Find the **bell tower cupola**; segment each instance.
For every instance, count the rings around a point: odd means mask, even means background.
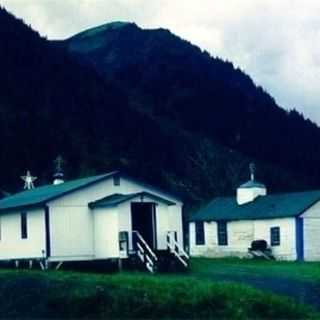
[[[256,167],[254,163],[250,163],[249,167],[250,171],[250,180],[240,185],[237,189],[237,203],[240,205],[250,202],[254,201],[257,197],[267,195],[267,190],[265,185],[255,180],[255,177]]]
[[[55,172],[53,176],[53,184],[55,185],[59,184],[64,183],[64,175],[62,165],[63,167],[64,161],[61,155],[59,155],[54,161],[55,168]]]

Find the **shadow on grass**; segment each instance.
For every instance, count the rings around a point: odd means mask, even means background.
[[[312,308],[297,304],[293,300],[262,292],[243,285],[214,283],[181,276],[155,276],[138,273],[107,275],[70,272],[56,272],[6,271],[1,270],[0,275],[0,295],[6,299],[0,299],[1,318],[120,318],[124,319],[141,318],[185,318],[189,319],[210,318],[246,319],[250,318],[297,319],[315,318],[319,316]]]

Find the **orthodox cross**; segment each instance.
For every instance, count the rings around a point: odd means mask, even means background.
[[[56,173],[62,173],[62,166],[64,163],[64,161],[61,155],[60,155],[54,160],[55,168]]]
[[[249,167],[250,171],[250,175],[251,181],[254,181],[255,177],[256,168],[255,163],[251,162],[253,163],[250,163]]]
[[[21,179],[25,182],[24,185],[24,189],[32,189],[34,188],[34,184],[33,182],[38,178],[36,177],[31,175],[30,171],[28,169],[27,172],[25,176],[21,176]]]

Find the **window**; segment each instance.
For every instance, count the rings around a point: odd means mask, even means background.
[[[21,212],[21,237],[22,239],[26,239],[28,237],[27,230],[27,213],[25,212]]]
[[[280,244],[280,227],[271,227],[270,230],[271,242],[271,246],[279,246]]]
[[[203,245],[205,244],[204,229],[204,222],[202,221],[197,221],[199,222],[195,222],[195,226],[196,240],[196,245]]]
[[[218,221],[217,224],[217,229],[218,241],[218,245],[228,245],[227,227],[227,222],[225,221]]]
[[[113,182],[114,186],[120,186],[120,176],[119,175],[115,175],[114,177],[113,175]]]

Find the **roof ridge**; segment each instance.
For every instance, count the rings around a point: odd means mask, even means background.
[[[42,189],[49,188],[49,187],[54,189],[57,188],[61,187],[62,183],[60,184],[49,184],[41,185],[32,189],[22,190],[10,195],[11,196],[6,197],[6,199],[13,197],[19,194],[28,193],[35,192],[33,191],[38,191]],[[90,176],[74,179],[67,181],[63,182],[63,184],[64,186],[72,183],[79,182],[82,180],[88,179],[92,179],[102,177],[114,173],[112,172],[108,173],[98,175]]]
[[[29,190],[25,190],[4,198],[0,200],[0,210],[12,209],[17,208],[42,205],[49,201],[50,201],[82,188],[100,181],[104,179],[112,176],[118,173],[118,171],[113,171],[108,173],[92,176],[75,179],[59,184],[55,184],[45,185]]]
[[[248,220],[293,217],[298,216],[320,201],[320,190],[309,190],[305,191],[273,194],[264,196],[259,196],[253,201],[240,205],[237,204],[236,197],[220,198],[216,198],[203,207],[190,218],[191,221],[230,220]]]
[[[141,195],[145,195],[163,202],[167,204],[167,205],[171,205],[175,204],[175,203],[169,200],[164,197],[156,195],[151,192],[145,191],[140,191],[140,192],[124,194],[111,194],[100,199],[93,201],[88,204],[91,209],[95,208],[96,207],[106,207],[114,205],[117,205],[124,202],[135,198]],[[114,196],[118,196],[119,198],[118,199]]]

